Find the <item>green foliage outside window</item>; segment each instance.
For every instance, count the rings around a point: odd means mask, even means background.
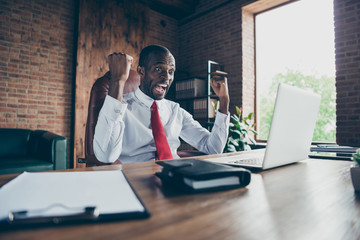
[[[288,69],[285,74],[279,73],[274,77],[270,87],[268,93],[260,97],[260,108],[259,115],[260,121],[257,123],[259,127],[258,129],[259,139],[266,139],[268,138],[277,89],[279,83],[283,83],[305,89],[310,89],[321,96],[321,101],[319,113],[313,137],[313,141],[330,142],[336,142],[336,130],[335,126],[336,122],[336,101],[335,78],[333,77],[325,76],[305,75],[301,72]]]

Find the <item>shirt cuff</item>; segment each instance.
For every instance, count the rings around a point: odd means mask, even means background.
[[[216,114],[215,123],[213,124],[229,124],[230,120],[230,114],[226,114],[222,113],[219,111],[217,111]]]
[[[108,118],[114,121],[116,121],[122,119],[124,115],[127,108],[127,103],[125,102],[121,102],[118,100],[108,95],[105,98],[105,100],[101,110],[104,115]]]

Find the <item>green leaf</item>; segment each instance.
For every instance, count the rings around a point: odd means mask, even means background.
[[[240,142],[240,151],[244,151],[245,149],[245,143],[244,142]]]
[[[239,145],[238,141],[234,140],[235,139],[230,139],[230,144],[235,146],[239,146]]]
[[[253,129],[250,129],[250,130],[253,134],[258,135],[258,132]]]
[[[247,126],[243,123],[239,122],[239,127],[240,125],[241,129],[246,129]]]
[[[360,149],[358,149],[354,155],[353,153],[353,159],[359,166],[360,164]]]
[[[244,123],[246,126],[250,126],[250,125],[247,119],[244,119]]]
[[[230,133],[231,133],[231,137],[235,139],[238,138],[240,138],[242,133],[238,130],[231,130]]]
[[[218,108],[219,100],[215,102],[211,101],[211,103],[213,107],[214,110],[216,111]]]
[[[231,119],[236,123],[240,122],[239,117],[235,115],[233,115],[232,114]]]
[[[228,145],[226,149],[227,152],[236,152],[236,148],[232,145]]]
[[[242,109],[237,106],[235,106],[236,110],[236,112],[240,119],[242,112],[241,114],[242,110]]]
[[[251,142],[251,143],[256,145],[257,143],[255,139],[249,136],[250,137],[248,137]]]

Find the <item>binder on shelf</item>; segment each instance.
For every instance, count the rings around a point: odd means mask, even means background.
[[[171,185],[188,192],[197,192],[212,191],[230,189],[245,187],[250,183],[251,177],[251,172],[247,169],[218,164],[205,161],[193,158],[193,159],[159,161],[155,162],[163,167],[162,172],[157,172],[156,174],[162,181],[163,185]]]
[[[217,76],[220,77],[224,77],[228,76],[228,73],[223,71],[217,70],[213,72],[211,72],[211,77]]]
[[[92,171],[70,172],[43,172],[31,173],[25,172],[0,188],[0,230],[25,227],[31,227],[51,225],[85,223],[122,220],[142,218],[148,218],[150,214],[131,186],[121,170],[114,170],[110,171]]]
[[[176,98],[178,99],[191,98],[205,96],[206,94],[206,81],[202,79],[198,78],[192,78],[190,79],[177,82],[176,83]]]
[[[201,99],[195,99],[193,102],[193,114],[194,118],[205,118],[209,117],[210,118],[214,118],[215,116],[215,111],[214,107],[217,101],[217,99],[215,99],[211,98],[209,104],[206,97]],[[209,116],[208,114],[209,111]]]

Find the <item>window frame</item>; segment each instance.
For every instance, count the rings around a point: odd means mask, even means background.
[[[242,7],[242,55],[243,71],[242,82],[243,86],[242,103],[244,115],[246,115],[251,112],[255,113],[254,121],[257,122],[257,111],[256,104],[257,106],[256,91],[256,48],[255,44],[256,40],[255,31],[255,17],[256,15],[293,2],[298,0],[265,0],[263,1],[257,1],[249,4]],[[256,141],[260,143],[266,143],[268,140],[262,140],[257,138],[257,136],[254,136]],[[256,131],[258,126],[255,126]]]
[[[256,28],[256,15],[260,14],[291,3],[299,1],[300,0],[266,0],[262,1],[257,1],[249,4],[242,7],[242,55],[243,81],[242,108],[245,116],[251,112],[254,112],[254,120],[256,124],[258,122],[257,115],[257,98],[256,94],[257,90],[256,71]],[[265,143],[268,141],[263,139],[258,139],[258,137],[254,135],[254,139],[259,143]],[[324,142],[314,142],[314,144],[326,143]],[[258,129],[257,124],[255,128],[256,132]]]

